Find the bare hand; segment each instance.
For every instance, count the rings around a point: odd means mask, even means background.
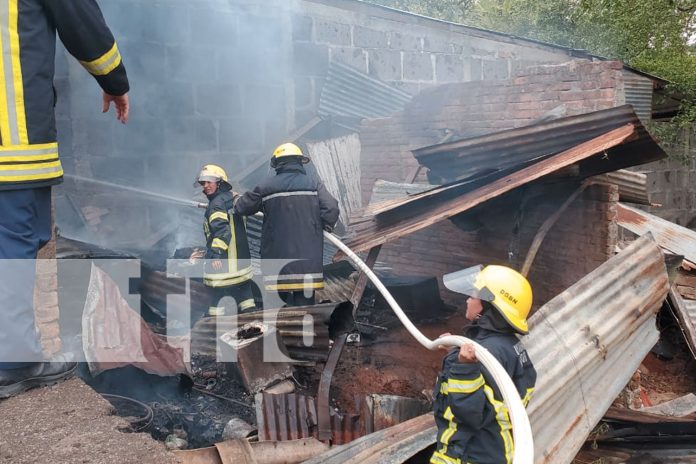
[[[213,260],[212,262],[212,266],[214,270],[218,271],[222,269],[222,261],[220,260]]]
[[[128,95],[126,94],[119,96],[110,95],[103,91],[103,105],[102,112],[105,113],[109,111],[110,105],[113,101],[116,112],[116,116],[119,121],[124,124],[127,123],[129,114],[129,102]]]
[[[474,363],[478,362],[475,352],[475,348],[473,344],[468,343],[461,346],[458,358],[459,363]]]

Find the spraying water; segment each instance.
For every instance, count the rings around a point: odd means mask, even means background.
[[[136,194],[143,195],[147,195],[148,198],[172,204],[200,208],[206,208],[208,203],[202,203],[191,200],[181,199],[162,194],[160,194],[134,187],[125,186],[105,181],[97,180],[69,174],[65,174],[64,178],[77,182],[81,182],[92,185],[110,188],[123,191],[127,191]]]

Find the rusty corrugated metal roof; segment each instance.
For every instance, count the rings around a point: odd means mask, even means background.
[[[593,177],[595,181],[617,185],[619,188],[619,196],[621,201],[638,204],[647,205],[651,205],[647,185],[647,174],[622,169],[617,171],[611,172],[599,176]]]
[[[347,245],[355,251],[365,251],[377,245],[405,236],[463,212],[524,185],[528,184],[573,166],[578,166],[578,177],[586,177],[662,158],[667,156],[642,127],[636,117],[635,122],[619,127],[557,154],[543,157],[521,165],[472,179],[449,184],[402,200],[396,200],[368,206],[360,217],[352,218]],[[504,134],[505,143],[511,143],[506,130]]]
[[[258,393],[255,398],[259,438],[260,441],[282,441],[313,437],[317,438],[318,428],[318,420],[316,399],[312,397],[295,393],[274,395],[266,393]],[[342,414],[333,411],[331,418],[332,443],[339,445],[350,442],[364,435],[364,428],[358,415]]]
[[[696,301],[687,299],[682,297],[675,287],[670,290],[670,300],[677,314],[676,315],[683,330],[686,341],[692,352],[696,357]]]
[[[654,89],[654,82],[649,78],[645,77],[626,69],[623,70],[625,103],[632,105],[640,120],[646,123],[652,119],[652,105]]]
[[[656,313],[668,292],[668,280],[662,252],[650,235],[641,238],[545,305],[530,318],[530,334],[521,339],[538,372],[536,389],[528,409],[534,434],[536,463],[562,464],[571,462],[593,428],[598,423],[657,340]],[[368,463],[401,463],[435,442],[436,432],[432,417],[427,415],[366,436],[347,445],[335,448],[307,462],[311,464],[355,462]]]
[[[624,228],[638,235],[642,235],[646,233],[651,232],[660,246],[675,254],[684,256],[689,261],[696,263],[696,232],[663,219],[641,210],[629,206],[624,204],[619,204],[617,209],[619,225]]]
[[[431,183],[448,183],[489,172],[504,170],[544,156],[550,156],[628,124],[635,125],[640,139],[650,139],[637,116],[629,104],[618,107],[575,116],[566,117],[542,123],[418,149],[413,152],[419,163],[430,170],[429,175]],[[637,165],[653,160],[654,149],[646,153],[634,153]],[[606,169],[605,172],[617,169]]]

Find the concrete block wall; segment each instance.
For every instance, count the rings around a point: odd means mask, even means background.
[[[423,91],[401,112],[389,118],[364,121],[360,133],[362,149],[362,181],[363,203],[368,202],[376,178],[397,182],[411,182],[410,177],[419,166],[410,150],[439,143],[450,130],[457,137],[469,137],[527,125],[547,112],[561,105],[565,106],[567,116],[615,107],[623,97],[623,76],[620,62],[596,62],[578,60],[559,65],[534,66],[520,72],[512,79],[493,81],[479,81],[444,85]],[[418,180],[425,180],[425,170],[421,170]]]
[[[696,130],[692,127],[682,133],[679,143],[675,146],[664,147],[671,158],[639,167],[635,170],[647,173],[648,189],[652,202],[661,205],[648,208],[651,213],[682,226],[696,230]]]
[[[442,285],[441,275],[477,264],[501,264],[520,269],[536,233],[545,220],[557,210],[578,185],[549,185],[537,184],[523,192],[515,191],[493,200],[474,210],[460,215],[480,224],[475,230],[465,231],[449,220],[438,223],[414,234],[384,245],[379,258],[391,266],[396,274],[411,275],[433,275],[438,277],[443,297],[448,303],[461,307],[465,305],[465,298],[447,290]],[[534,290],[534,306],[539,307],[603,263],[612,256],[617,242],[616,204],[618,200],[618,190],[615,186],[597,185],[589,188],[565,211],[544,239],[532,266],[529,278]]]

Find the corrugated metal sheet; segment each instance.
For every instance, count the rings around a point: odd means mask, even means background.
[[[646,233],[651,232],[660,246],[675,254],[684,256],[688,260],[692,262],[696,262],[696,232],[663,219],[633,207],[623,204],[619,204],[617,209],[619,225],[632,232],[638,235],[642,235]]]
[[[673,307],[677,313],[676,315],[684,332],[687,343],[691,349],[692,353],[696,354],[696,301],[683,298],[675,288],[671,288],[669,297]]]
[[[625,69],[623,70],[625,103],[632,105],[636,113],[642,122],[646,123],[652,119],[652,111],[653,91],[654,85],[653,80]]]
[[[594,177],[595,181],[617,185],[619,188],[620,201],[645,205],[651,205],[647,188],[647,175],[643,173],[626,170],[619,170],[617,171],[608,173]]]
[[[385,201],[402,199],[412,195],[424,192],[439,187],[436,185],[396,183],[378,179],[373,186],[373,190],[370,201],[370,204],[380,203]]]
[[[328,355],[329,347],[329,322],[336,307],[336,304],[320,304],[320,305],[253,312],[232,316],[210,317],[202,319],[195,324],[192,330],[192,352],[212,356],[216,355],[216,333],[221,334],[233,330],[246,323],[267,318],[274,322],[289,353],[294,359],[305,361],[325,361]]]
[[[668,291],[668,280],[662,253],[651,236],[644,236],[545,305],[530,318],[530,335],[521,338],[538,372],[536,391],[528,408],[535,441],[535,462],[559,464],[571,462],[589,434],[624,387],[658,338],[655,316]],[[354,462],[369,463],[401,463],[433,443],[436,435],[432,417],[427,415],[369,435],[345,446],[336,448],[308,462],[313,464]]]
[[[373,464],[401,463],[412,457],[417,453],[434,443],[436,432],[432,414],[427,414],[410,420],[389,428],[362,437],[344,446],[336,446],[327,452],[305,462],[304,464],[327,464],[350,463]]]
[[[373,247],[412,233],[468,210],[494,198],[572,166],[579,166],[579,177],[586,177],[665,157],[665,153],[646,132],[629,123],[560,153],[489,175],[447,185],[401,200],[390,201],[368,206],[360,217],[352,218],[347,245],[355,251],[365,251]]]
[[[266,393],[258,393],[255,399],[259,440],[285,441],[312,437],[316,438],[318,431],[318,420],[316,398],[295,393],[274,395]],[[359,415],[341,414],[334,411],[331,418],[332,443],[339,445],[353,441],[364,434]]]
[[[320,98],[319,115],[323,117],[330,116],[340,116],[352,118],[357,122],[352,127],[357,133],[360,119],[386,117],[398,111],[402,110],[411,99],[411,95],[343,64],[332,62],[329,67],[326,79]]]
[[[430,170],[429,175],[431,183],[446,183],[464,179],[487,172],[504,170],[531,161],[540,157],[553,155],[627,124],[634,124],[641,140],[647,144],[654,143],[647,133],[630,105],[625,105],[620,107],[574,116],[562,118],[546,122],[472,138],[422,148],[412,151],[419,163]],[[637,150],[634,154],[639,158],[634,164],[641,164],[653,159]],[[654,154],[654,150],[650,150],[650,154]],[[619,169],[619,167],[603,171]],[[645,157],[645,161],[638,160]]]
[[[538,372],[537,388],[528,409],[534,435],[536,463],[570,463],[583,444],[586,438],[630,379],[658,338],[655,315],[667,295],[669,285],[662,252],[650,235],[645,235],[637,240],[624,250],[548,303],[530,318],[531,333],[522,339]]]
[[[340,220],[343,224],[347,224],[350,215],[362,207],[362,203],[360,183],[361,176],[360,167],[361,146],[359,137],[356,133],[346,136],[307,144],[308,152],[317,171],[328,191],[338,200],[340,209]]]

